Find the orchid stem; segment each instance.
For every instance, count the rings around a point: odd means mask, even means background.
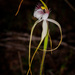
[[[40,71],[40,75],[42,75],[43,67],[46,54],[46,51],[43,51],[42,61],[41,62]],[[48,49],[47,48],[48,42],[48,38],[49,32],[47,30],[47,34],[44,41],[44,50]],[[48,29],[48,28],[47,27],[47,29]]]

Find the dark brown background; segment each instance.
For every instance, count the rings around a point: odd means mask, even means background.
[[[31,28],[36,20],[38,20],[33,17],[33,14],[35,7],[40,1],[38,0],[24,0],[22,4],[19,12],[17,16],[15,16],[15,14],[17,10],[18,6],[20,2],[20,0],[0,0],[0,75],[22,75],[24,73],[26,75],[26,73],[28,69],[28,49],[29,37],[31,29]],[[69,5],[64,1],[66,0],[44,0],[47,4],[47,5],[50,9],[50,14],[49,18],[50,18],[54,19],[60,23],[62,28],[63,34],[63,41],[60,47],[55,51],[51,54],[52,53],[48,52],[47,53],[44,65],[44,69],[43,73],[46,75],[75,75],[75,10],[71,10],[73,9],[69,7]],[[55,25],[51,23],[49,26],[50,28],[50,33],[52,37],[53,45],[53,47],[57,46],[58,42],[60,37],[59,30]],[[32,69],[33,75],[38,75],[40,66],[41,59],[42,53],[40,50],[36,55],[35,57],[32,65]],[[34,47],[38,45],[40,38],[39,38],[41,34],[41,23],[36,27],[33,37],[34,35],[34,38],[32,44],[32,55],[35,50],[35,48]],[[74,8],[74,0],[68,0],[72,5]],[[20,59],[19,56],[21,56],[22,63],[20,63]],[[23,64],[23,69],[21,69],[20,65]]]

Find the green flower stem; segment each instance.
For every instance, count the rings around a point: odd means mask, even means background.
[[[47,51],[43,51],[42,61],[41,62],[40,71],[40,75],[42,75],[43,67],[45,58],[46,52]],[[44,50],[48,49],[47,48],[48,42],[48,38],[49,34],[48,31],[44,41]]]

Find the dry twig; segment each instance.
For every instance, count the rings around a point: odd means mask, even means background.
[[[65,1],[74,12],[75,12],[75,9],[72,5],[68,0],[65,0]]]

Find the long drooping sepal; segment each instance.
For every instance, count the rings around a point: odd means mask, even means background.
[[[48,30],[47,21],[45,19],[42,24],[42,34],[40,42],[37,47],[33,55],[31,61],[31,65],[33,60],[33,59],[36,53],[40,46],[47,34],[47,28]],[[33,26],[31,33],[31,35],[29,47],[29,51],[30,51],[30,50],[31,46],[30,48],[31,44],[32,34],[34,28]],[[41,20],[40,19],[40,21],[41,21]],[[29,52],[29,53],[30,53],[31,52]],[[30,58],[29,57],[29,59],[30,59]]]
[[[38,50],[44,51],[48,51],[46,52],[51,51],[53,51],[57,49],[60,45],[62,41],[62,30],[60,24],[56,21],[52,19],[48,19],[46,20],[55,24],[59,27],[60,33],[61,36],[60,41],[58,45],[58,46],[53,49],[49,50],[44,50],[40,49]]]
[[[29,68],[27,74],[28,75],[30,70],[31,75],[32,75],[31,68],[32,62],[36,53],[38,50],[44,39],[42,40],[41,40],[36,49],[33,55],[29,64]]]
[[[32,63],[33,60],[36,53],[43,41],[47,34],[47,30],[48,26],[47,28],[47,23],[45,19],[42,24],[43,24],[42,28],[43,26],[42,34],[40,42],[37,47],[31,59],[31,62],[30,60],[30,56],[31,44],[32,34],[35,27],[37,23],[35,23],[33,27],[32,27],[30,39],[29,48],[29,68],[28,72],[30,70]],[[41,19],[40,21],[42,21]]]
[[[31,47],[31,43],[33,31],[36,25],[41,21],[43,20],[37,20],[34,24],[31,30],[30,40],[29,45],[29,64],[30,62],[30,55]]]
[[[44,39],[42,40],[41,40],[36,49],[31,59],[31,61],[30,66],[31,66],[33,59],[37,51],[42,43]]]
[[[30,57],[31,53],[30,55],[31,49],[31,43],[33,31],[35,27],[38,23],[42,21],[43,20],[37,20],[34,24],[31,30],[30,38],[29,45],[29,69],[27,73],[27,75],[28,75],[29,71],[31,72],[31,68],[30,70],[31,66],[31,63],[30,65],[31,60],[30,62]]]
[[[55,24],[59,27],[60,33],[61,36],[60,41],[57,47],[53,49],[49,50],[46,51],[53,51],[57,49],[60,45],[62,41],[62,30],[60,24],[56,21],[52,19],[48,19],[46,20]]]

